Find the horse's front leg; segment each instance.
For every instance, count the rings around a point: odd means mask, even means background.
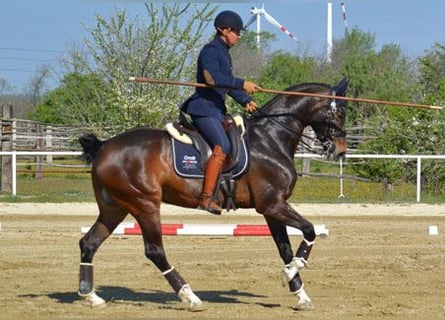
[[[297,296],[299,300],[295,308],[299,310],[304,310],[313,309],[313,305],[311,300],[304,288],[304,284],[301,278],[299,271],[306,266],[315,238],[315,233],[309,225],[306,228],[306,234],[303,230],[304,237],[294,257],[286,228],[286,226],[282,222],[278,221],[271,217],[265,215],[266,220],[281,257],[285,265],[281,277],[283,285],[288,284],[291,292]]]

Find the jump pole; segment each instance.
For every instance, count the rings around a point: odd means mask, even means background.
[[[327,94],[319,94],[303,92],[285,91],[269,89],[258,87],[258,92],[265,93],[275,94],[280,95],[303,96],[320,98],[341,100],[345,101],[358,102],[373,104],[396,106],[410,107],[426,109],[437,110],[441,110],[444,108],[441,106],[427,105],[421,104],[400,102],[380,100],[376,100],[363,98],[355,98],[351,97],[335,96]],[[193,82],[188,82],[169,80],[164,80],[154,79],[142,77],[130,77],[129,81],[144,83],[159,84],[173,85],[194,87],[205,88],[214,88],[206,84]]]
[[[162,235],[167,236],[270,236],[271,234],[267,225],[263,224],[186,224],[173,224],[162,224],[161,227]],[[120,223],[111,234],[115,235],[141,235],[142,231],[138,223]],[[327,229],[325,224],[314,224],[315,233],[319,236],[326,237],[329,235],[329,229]],[[299,229],[287,226],[286,228],[289,235],[304,235]],[[85,226],[81,228],[81,233],[84,234],[89,231],[90,227]]]

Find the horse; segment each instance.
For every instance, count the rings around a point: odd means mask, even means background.
[[[237,177],[234,201],[238,208],[253,208],[264,217],[284,265],[281,271],[281,280],[297,298],[296,310],[313,309],[312,301],[305,290],[300,271],[306,266],[316,235],[313,224],[294,209],[287,201],[293,192],[297,179],[294,156],[305,127],[311,126],[323,147],[323,153],[330,158],[337,159],[345,155],[347,147],[345,131],[346,101],[334,98],[344,96],[349,82],[344,78],[333,86],[321,83],[304,83],[285,89],[288,91],[315,94],[311,96],[276,95],[247,119],[246,130],[249,159],[248,170]],[[86,134],[79,138],[85,160],[92,164],[91,171],[92,183],[99,211],[98,218],[87,233],[79,240],[80,252],[79,295],[92,306],[104,305],[105,301],[95,293],[93,278],[93,258],[99,247],[130,212],[140,226],[144,242],[144,255],[156,266],[178,296],[179,300],[186,304],[189,310],[202,310],[202,302],[176,268],[169,263],[163,246],[160,217],[161,202],[196,209],[202,185],[202,179],[180,177],[173,169],[173,161],[171,136],[163,129],[140,127],[131,129],[104,141],[91,134]],[[303,238],[294,256],[286,225],[302,230]],[[325,97],[316,97],[317,93]]]

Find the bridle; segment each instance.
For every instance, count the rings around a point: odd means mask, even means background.
[[[319,131],[326,131],[319,134],[317,132],[317,138],[321,141],[323,150],[320,155],[330,155],[335,149],[335,139],[345,137],[345,132],[334,123],[335,116],[338,111],[336,98],[330,99],[328,112],[327,110],[323,121],[312,123],[313,124],[317,124],[321,127],[327,129]],[[275,125],[298,138],[307,138],[308,140],[312,140],[313,138],[307,135],[297,131],[277,120],[277,118],[286,117],[297,118],[297,114],[288,112],[282,113],[265,113],[261,108],[254,112],[248,120],[254,120],[266,118],[270,120]],[[301,139],[300,143],[304,145],[309,151],[316,154],[320,154],[320,153],[314,150],[308,143]],[[335,96],[335,89],[331,89],[331,95]]]
[[[318,138],[322,143],[324,153],[328,154],[332,153],[335,149],[335,140],[341,138],[345,138],[346,134],[344,130],[340,128],[336,125],[334,120],[338,110],[337,106],[337,102],[335,98],[330,100],[329,105],[330,106],[327,112],[326,111],[325,119],[321,126],[327,129],[325,133],[321,135],[323,136],[318,136]],[[333,96],[337,95],[335,89],[331,89],[331,95]]]

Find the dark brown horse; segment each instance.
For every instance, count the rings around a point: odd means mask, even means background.
[[[97,221],[79,242],[81,253],[79,294],[96,307],[106,302],[94,292],[93,273],[93,257],[102,243],[129,213],[135,218],[141,228],[145,246],[145,254],[157,267],[180,298],[191,309],[199,308],[202,303],[179,273],[167,260],[162,241],[160,214],[161,202],[192,208],[197,206],[202,184],[202,179],[181,178],[172,168],[172,149],[171,138],[165,130],[143,127],[124,132],[106,141],[101,141],[91,134],[79,138],[84,150],[84,157],[92,163],[92,181],[99,210]],[[311,300],[304,290],[299,271],[305,267],[316,236],[313,224],[298,213],[287,202],[296,184],[297,176],[294,161],[294,156],[305,126],[311,126],[322,144],[327,155],[335,159],[344,155],[346,151],[345,125],[346,109],[345,102],[333,99],[299,96],[281,95],[275,97],[252,115],[247,124],[247,135],[250,157],[249,171],[236,178],[235,204],[240,208],[253,208],[265,218],[284,264],[282,280],[298,298],[297,309],[313,308]],[[314,83],[297,85],[287,90],[328,95],[345,96],[347,81],[343,80],[335,86]],[[294,256],[285,226],[292,226],[302,231],[304,237]]]

